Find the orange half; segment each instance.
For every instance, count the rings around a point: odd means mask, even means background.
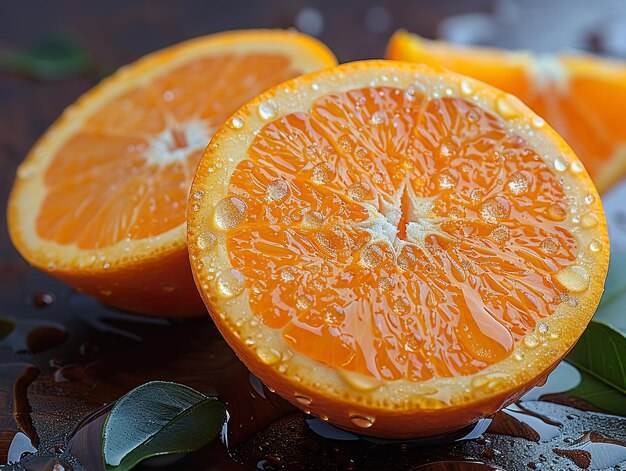
[[[305,411],[357,433],[398,438],[436,435],[463,427],[514,400],[547,375],[580,336],[591,317],[602,293],[609,255],[605,218],[597,191],[575,154],[549,126],[517,99],[481,82],[440,69],[393,61],[370,61],[348,64],[297,78],[266,92],[241,108],[219,129],[201,159],[191,190],[200,197],[191,203],[188,213],[189,248],[195,280],[218,328],[241,359],[268,386]]]
[[[626,63],[587,54],[536,55],[526,51],[508,51],[492,48],[458,46],[440,41],[431,41],[403,31],[397,31],[390,40],[387,49],[387,59],[402,60],[443,67],[478,79],[517,96],[554,127],[580,157],[600,192],[604,192],[626,174],[626,128],[623,124],[623,111],[626,107]]]
[[[177,316],[199,315],[205,312],[192,280],[186,246],[185,215],[190,183],[201,154],[217,128],[240,106],[264,90],[301,74],[334,65],[336,60],[327,48],[312,38],[295,32],[252,30],[217,34],[185,42],[155,53],[121,69],[80,98],[38,141],[18,170],[8,209],[9,228],[14,245],[30,263],[75,287],[114,306],[152,315]]]

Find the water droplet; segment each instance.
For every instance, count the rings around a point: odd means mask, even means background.
[[[372,124],[376,125],[380,125],[384,123],[386,119],[386,115],[384,111],[381,110],[374,112],[371,117],[371,120]]]
[[[555,221],[561,221],[565,219],[567,215],[566,210],[561,204],[557,203],[550,206],[547,211],[547,217]]]
[[[247,208],[246,203],[241,199],[233,197],[227,197],[220,200],[214,208],[214,223],[216,227],[224,231],[233,229],[243,222]]]
[[[347,193],[349,197],[355,201],[360,202],[372,199],[371,190],[370,186],[365,182],[356,182],[348,187]]]
[[[511,192],[516,195],[520,195],[524,194],[529,191],[531,181],[531,177],[528,173],[523,171],[519,171],[514,173],[508,183],[508,187]]]
[[[557,157],[554,161],[554,167],[557,171],[562,172],[566,171],[570,163],[566,160],[561,159]]]
[[[499,243],[503,243],[509,240],[510,236],[510,231],[507,226],[499,225],[492,231],[490,235],[494,241],[498,242]]]
[[[345,370],[339,370],[339,374],[344,381],[350,386],[354,389],[365,392],[372,391],[379,388],[382,384],[382,381],[376,378]]]
[[[17,174],[19,178],[23,179],[27,179],[32,178],[35,174],[35,168],[32,164],[28,163],[23,163],[18,167]]]
[[[545,334],[548,332],[549,328],[548,324],[544,322],[541,322],[538,326],[538,330],[540,334]]]
[[[584,199],[585,204],[589,205],[593,203],[595,200],[595,199],[594,195],[590,194],[589,194],[585,196]]]
[[[231,122],[232,127],[236,129],[242,129],[245,123],[244,120],[240,117],[238,116],[234,116]]]
[[[511,97],[507,95],[501,95],[496,98],[496,110],[502,117],[506,119],[510,119],[515,117],[519,114],[517,108],[513,102]]]
[[[533,334],[527,334],[524,338],[524,344],[529,348],[534,348],[538,346],[539,344],[539,339]]]
[[[245,280],[243,274],[238,270],[234,269],[230,269],[223,272],[218,276],[217,285],[220,295],[225,298],[230,298],[238,295],[245,289]]]
[[[323,184],[328,183],[334,178],[335,172],[333,168],[328,164],[324,162],[315,166],[312,170],[311,180],[315,183],[319,184]]]
[[[192,196],[194,200],[201,200],[204,196],[204,191],[202,190],[198,190],[194,192]]]
[[[405,297],[402,296],[397,298],[393,301],[393,311],[398,315],[404,315],[408,313],[410,309],[410,304],[409,300]]]
[[[288,196],[289,192],[289,186],[284,180],[280,179],[276,179],[267,185],[265,192],[265,196],[267,201],[272,202],[278,202],[284,200]]]
[[[476,110],[472,109],[468,111],[467,116],[468,121],[474,123],[478,121],[479,119],[479,115]]]
[[[575,161],[571,164],[570,168],[572,173],[581,173],[584,169],[584,168],[581,162],[579,161]]]
[[[360,264],[368,268],[374,268],[378,266],[382,262],[384,254],[382,250],[379,246],[375,245],[368,245],[361,251]]]
[[[463,80],[461,83],[461,93],[466,96],[470,96],[473,92],[473,88],[468,80]]]
[[[298,394],[297,394],[294,396],[297,402],[304,405],[309,405],[312,403],[312,399],[306,396]]]
[[[378,280],[378,290],[380,293],[384,293],[389,291],[395,288],[396,284],[395,280],[393,278],[389,277],[383,277]]]
[[[476,204],[482,200],[486,194],[484,189],[480,188],[473,188],[470,193],[470,197],[474,204]]]
[[[532,125],[536,128],[542,128],[545,124],[545,120],[544,120],[538,116],[534,116],[532,119]]]
[[[268,99],[259,104],[258,113],[261,118],[266,121],[272,119],[277,115],[278,107],[275,101],[271,99]]]
[[[548,237],[541,242],[540,247],[541,251],[546,254],[549,255],[556,253],[559,247],[559,244],[554,238]]]
[[[351,154],[354,150],[355,149],[355,145],[352,139],[349,135],[343,135],[339,137],[338,142],[340,148],[343,152],[347,154]]]
[[[522,361],[524,358],[524,353],[522,352],[518,352],[514,354],[514,356],[515,360],[520,361]]]
[[[457,176],[451,170],[444,169],[439,173],[438,180],[438,184],[439,188],[443,190],[455,188],[457,184]]]
[[[197,244],[200,249],[205,250],[210,250],[215,246],[216,242],[216,238],[214,234],[209,231],[204,231],[198,236],[197,240]]]
[[[452,156],[452,150],[450,145],[444,142],[440,144],[439,149],[439,155],[444,158],[448,158]]]
[[[162,285],[161,287],[162,291],[169,293],[173,292],[174,291],[176,287],[173,285]]]
[[[307,310],[311,307],[312,303],[312,299],[307,295],[303,294],[297,297],[296,304],[297,309],[302,310]]]
[[[109,262],[105,262],[103,265],[103,269],[107,270],[111,268],[111,264]]]
[[[349,417],[352,422],[358,427],[363,428],[369,428],[375,423],[375,418],[369,416],[357,414],[351,414]]]
[[[257,355],[261,362],[267,365],[277,364],[281,359],[280,352],[272,348],[268,348],[262,347],[257,350]]]
[[[598,217],[593,213],[585,213],[581,218],[581,225],[586,228],[592,228],[598,225],[599,221]]]
[[[593,252],[601,252],[603,247],[602,241],[598,240],[599,239],[595,239],[591,241],[589,245],[589,250]]]
[[[323,222],[323,216],[319,212],[313,211],[309,211],[304,213],[301,220],[301,226],[302,228],[310,230],[319,228]]]
[[[501,197],[490,197],[482,205],[480,211],[480,215],[483,220],[488,223],[495,224],[508,218],[510,209],[507,201]]]
[[[586,291],[588,289],[590,282],[590,278],[588,273],[585,268],[575,265],[568,267],[561,270],[554,275],[555,278],[561,286],[571,292],[577,293]]]

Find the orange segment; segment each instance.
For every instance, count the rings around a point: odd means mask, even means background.
[[[201,293],[219,329],[248,367],[273,389],[303,409],[350,430],[379,436],[406,437],[433,435],[465,425],[513,400],[548,373],[579,337],[599,301],[608,261],[608,241],[602,207],[596,190],[576,156],[562,139],[517,99],[477,81],[439,69],[388,61],[365,61],[300,77],[270,90],[241,108],[216,134],[200,162],[191,190],[202,196],[190,206],[188,225],[192,269]],[[232,128],[233,119],[246,124],[241,128]]]
[[[187,262],[167,273],[152,276],[157,284],[147,284],[142,268],[149,259],[168,258],[185,261],[179,252],[186,252],[185,213],[191,180],[200,157],[216,128],[246,101],[268,88],[300,74],[333,65],[335,61],[330,52],[318,42],[301,34],[282,31],[248,31],[225,33],[190,41],[156,53],[122,69],[79,100],[35,146],[19,170],[9,209],[11,235],[17,247],[31,262],[84,291],[99,297],[112,305],[151,314],[178,316],[203,313],[204,309],[197,297]],[[171,263],[163,261],[163,268]]]
[[[457,46],[439,41],[431,41],[403,31],[397,31],[389,42],[386,55],[389,59],[410,61],[435,66],[439,66],[474,77],[517,96],[553,126],[577,152],[601,193],[618,181],[626,172],[626,132],[621,124],[622,111],[626,105],[626,65],[621,62],[588,55],[534,55],[528,52]]]

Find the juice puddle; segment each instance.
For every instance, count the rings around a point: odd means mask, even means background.
[[[17,351],[9,346],[0,346],[1,394],[12,406],[3,408],[0,454],[4,462],[19,460],[18,464],[3,469],[28,469],[101,470],[101,430],[112,403],[133,387],[154,379],[183,383],[207,394],[216,394],[227,404],[229,417],[223,438],[194,453],[174,459],[161,458],[146,464],[174,470],[312,470],[327,469],[350,470],[487,470],[607,468],[625,460],[626,419],[585,410],[583,405],[570,406],[570,397],[560,394],[577,383],[576,370],[565,364],[559,366],[544,385],[524,396],[523,400],[465,430],[447,436],[404,442],[366,438],[349,433],[299,411],[263,386],[237,359],[208,318],[180,321],[145,318],[111,310],[88,298],[59,289],[52,290],[44,286],[49,297],[35,296],[27,306],[19,299],[3,300],[25,319],[43,319],[61,326],[66,333],[64,340],[37,353]],[[22,448],[10,445],[15,439]],[[552,402],[537,399],[548,396]]]

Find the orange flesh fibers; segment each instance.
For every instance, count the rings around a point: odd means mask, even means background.
[[[237,55],[227,54],[199,59],[160,75],[145,86],[135,88],[111,100],[58,150],[45,176],[47,192],[36,221],[36,229],[39,237],[63,244],[76,244],[81,250],[108,247],[127,238],[135,240],[161,234],[184,223],[189,186],[198,162],[215,129],[244,103],[272,85],[297,76],[299,72],[292,68],[289,58],[272,54],[251,53]]]
[[[539,319],[549,316],[565,297],[552,281],[552,274],[571,264],[578,254],[575,239],[564,226],[567,205],[558,178],[522,138],[511,133],[499,117],[464,99],[448,97],[428,99],[416,92],[381,86],[331,94],[317,100],[309,113],[291,113],[264,126],[233,173],[229,188],[231,203],[245,208],[246,220],[226,234],[231,265],[242,273],[249,291],[251,309],[266,326],[280,330],[288,347],[324,364],[378,378],[423,381],[435,376],[450,377],[475,373],[508,356],[515,343],[534,328]]]

